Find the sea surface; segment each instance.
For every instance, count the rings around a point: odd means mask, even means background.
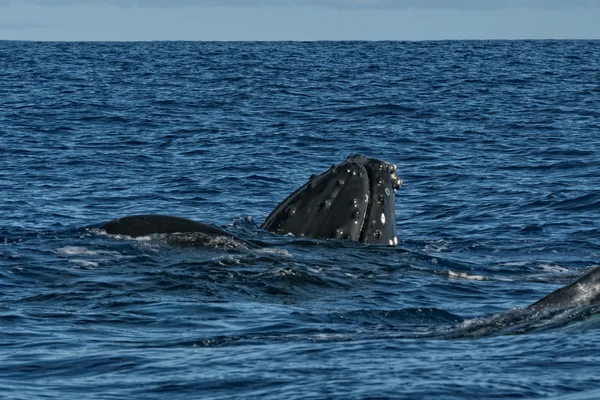
[[[600,306],[533,312],[524,307],[600,265],[600,41],[283,42],[237,42],[43,43],[2,41],[0,49],[0,399],[188,399],[460,399],[543,398],[572,400],[600,398]],[[279,236],[257,228],[275,206],[310,177],[356,152],[395,163],[404,184],[396,194],[398,246],[371,246],[353,242]],[[258,246],[217,237],[207,244],[193,234],[154,235],[135,239],[108,235],[97,227],[113,218],[140,213],[168,214],[213,223]]]

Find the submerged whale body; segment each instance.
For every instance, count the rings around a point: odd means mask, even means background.
[[[308,182],[290,195],[272,211],[260,228],[277,233],[316,238],[327,238],[348,239],[365,243],[393,245],[397,244],[394,193],[401,185],[401,180],[395,176],[396,166],[383,161],[360,155],[352,155],[340,164],[334,166],[319,176],[313,175]],[[136,237],[160,233],[178,233],[193,232],[234,237],[229,233],[216,227],[184,218],[162,215],[137,215],[120,218],[109,222],[99,227],[110,234],[118,234]]]

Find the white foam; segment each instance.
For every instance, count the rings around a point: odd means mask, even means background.
[[[129,240],[140,241],[147,241],[152,240],[154,235],[156,235],[157,234],[142,236],[132,237],[127,235],[117,234],[110,234],[105,231],[106,230],[98,229],[92,229],[91,232],[98,235],[101,235],[110,237],[114,239],[122,240],[126,240],[131,241]]]
[[[122,255],[117,251],[103,250],[95,250],[89,249],[85,247],[79,246],[65,246],[60,248],[55,249],[55,253],[65,256],[96,256],[101,255],[118,256]]]
[[[543,271],[554,272],[567,272],[570,270],[567,268],[563,267],[553,264],[540,264],[539,266]]]
[[[91,250],[85,247],[71,246],[64,246],[66,247],[62,247],[55,250],[58,254],[69,256],[77,255],[92,256],[100,254],[97,251]]]
[[[470,280],[475,280],[480,281],[485,280],[487,279],[483,276],[479,275],[472,275],[467,273],[461,272],[456,272],[449,270],[448,269],[447,273],[449,277],[454,278],[460,278]]]
[[[288,251],[284,249],[272,248],[263,248],[255,250],[258,252],[272,254],[293,258],[294,256]]]
[[[527,262],[507,262],[502,264],[504,266],[510,267],[515,266],[517,267],[521,266],[525,266],[529,263]]]
[[[442,252],[448,250],[449,248],[450,243],[444,240],[437,240],[436,242],[427,244],[424,246],[423,251],[427,253],[433,253]]]
[[[100,264],[96,262],[79,259],[73,259],[68,261],[71,263],[74,263],[86,268],[92,269],[93,268],[97,268],[99,265]]]

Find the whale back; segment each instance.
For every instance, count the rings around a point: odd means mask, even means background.
[[[553,292],[536,302],[530,305],[529,309],[538,310],[549,308],[562,308],[582,306],[600,304],[600,267],[597,267],[574,282]]]
[[[105,230],[109,234],[117,234],[135,237],[143,236],[160,233],[170,233],[197,232],[214,235],[233,237],[233,235],[225,231],[214,226],[179,217],[160,215],[135,215],[116,219],[102,225],[98,228]]]

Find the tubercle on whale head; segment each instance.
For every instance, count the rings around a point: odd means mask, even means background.
[[[397,244],[394,193],[401,185],[403,181],[396,176],[397,167],[389,163],[361,155],[352,155],[340,164],[335,164],[321,175],[312,175],[308,182],[291,194],[272,211],[260,228],[280,233],[317,238],[330,238],[347,239],[365,243],[391,245]]]
[[[389,163],[388,162],[370,158],[359,154],[354,155],[350,155],[345,162],[350,161],[354,161],[364,163],[371,168],[371,171],[379,173],[391,173],[391,183],[392,187],[395,191],[401,188],[403,182],[401,178],[398,178],[396,174],[397,170],[397,165]]]
[[[403,181],[402,179],[397,177],[396,173],[397,169],[397,166],[394,164],[392,164],[392,167],[391,167],[393,187],[395,191],[400,189],[402,185]]]

